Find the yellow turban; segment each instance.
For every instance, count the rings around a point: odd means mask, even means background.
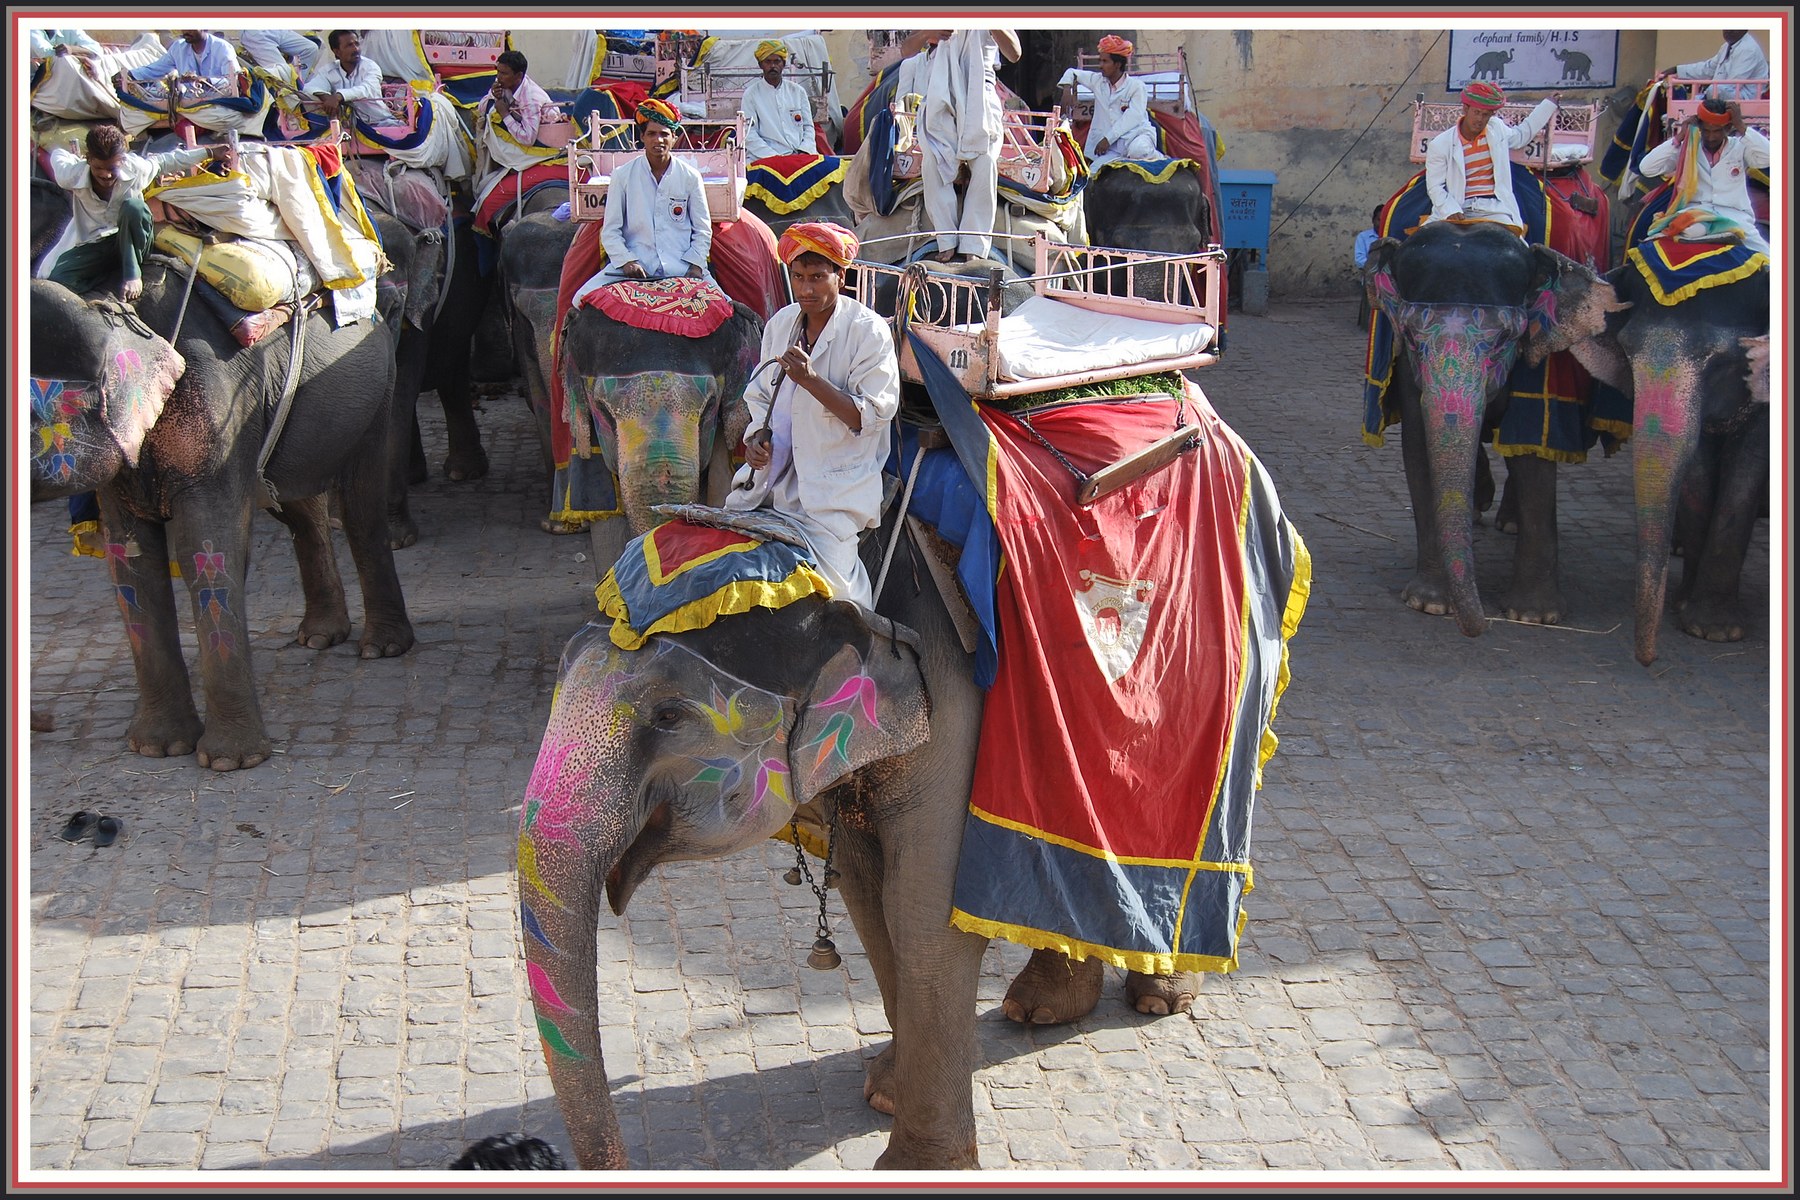
[[[1108,34],[1099,40],[1098,49],[1101,54],[1110,55],[1115,55],[1129,58],[1134,49],[1134,43],[1115,34]]]
[[[841,267],[848,268],[861,246],[854,233],[834,223],[818,222],[803,222],[791,225],[782,233],[777,245],[777,256],[783,264],[791,264],[801,253],[816,252]]]
[[[682,128],[678,112],[666,101],[653,97],[642,101],[635,110],[635,115],[638,125],[654,122],[679,133]]]
[[[783,42],[775,39],[767,39],[759,42],[754,51],[755,60],[759,63],[772,56],[779,57],[785,60],[790,56],[788,50]]]

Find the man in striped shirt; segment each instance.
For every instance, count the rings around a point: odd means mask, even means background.
[[[1509,152],[1530,143],[1552,118],[1560,92],[1542,101],[1516,126],[1510,126],[1497,115],[1506,98],[1502,89],[1491,81],[1479,80],[1467,84],[1462,91],[1462,113],[1458,122],[1432,139],[1426,153],[1426,186],[1433,205],[1429,220],[1492,221],[1509,226],[1522,235],[1524,224],[1513,192]]]

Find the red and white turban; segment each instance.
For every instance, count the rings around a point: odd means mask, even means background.
[[[1505,93],[1499,85],[1486,80],[1471,81],[1462,89],[1461,98],[1464,105],[1496,111],[1505,101]]]
[[[789,226],[781,235],[777,244],[777,256],[784,265],[789,264],[802,253],[811,252],[819,254],[841,267],[848,268],[859,250],[860,244],[855,234],[842,226],[826,222],[801,222]]]
[[[1101,38],[1098,44],[1098,49],[1101,54],[1112,55],[1129,58],[1134,51],[1134,43],[1124,38],[1114,34],[1108,34]]]

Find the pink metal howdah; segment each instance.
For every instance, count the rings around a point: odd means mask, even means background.
[[[1529,143],[1512,151],[1512,161],[1534,169],[1593,162],[1601,115],[1607,106],[1598,103],[1585,105],[1559,105],[1549,124]],[[1429,144],[1433,137],[1456,124],[1463,110],[1460,102],[1426,103],[1421,95],[1415,99],[1410,162],[1425,163]],[[1502,106],[1497,113],[1508,125],[1517,125],[1527,117],[1538,101],[1514,101]]]
[[[747,182],[743,118],[740,112],[726,121],[683,121],[681,136],[673,152],[694,166],[702,176],[708,208],[713,222],[737,220]],[[588,135],[580,141],[567,143],[572,219],[582,221],[603,219],[605,197],[613,173],[622,163],[643,153],[636,145],[636,119],[604,118],[590,112]]]

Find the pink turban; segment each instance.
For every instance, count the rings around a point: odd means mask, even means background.
[[[861,245],[853,232],[834,223],[818,222],[803,222],[791,225],[782,233],[777,244],[777,256],[783,264],[791,264],[801,253],[816,252],[841,267],[849,268]]]
[[[1493,110],[1499,108],[1505,101],[1505,93],[1499,85],[1485,80],[1469,82],[1462,90],[1461,98],[1464,105]]]
[[[1115,34],[1108,34],[1099,40],[1098,49],[1101,54],[1110,55],[1115,55],[1129,58],[1134,49],[1134,43]]]

